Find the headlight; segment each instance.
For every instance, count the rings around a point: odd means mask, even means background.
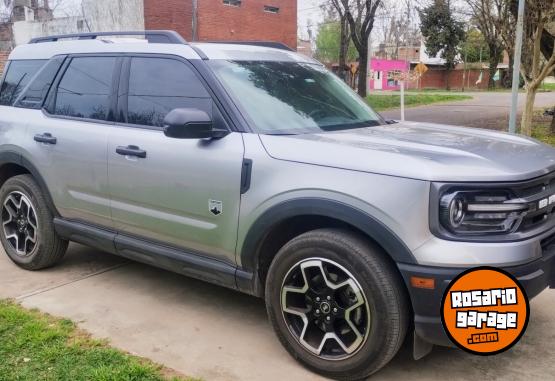
[[[510,191],[498,190],[459,190],[441,194],[439,202],[439,221],[442,228],[455,235],[460,236],[492,234],[504,234],[513,232],[517,230],[523,219],[530,210],[531,205],[527,202],[514,196]]]

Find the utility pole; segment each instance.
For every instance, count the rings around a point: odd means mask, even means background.
[[[512,95],[509,125],[509,133],[516,133],[516,121],[517,117],[518,101],[520,78],[520,71],[523,37],[523,24],[524,14],[525,0],[519,0],[518,9],[518,14],[515,45],[512,87]]]

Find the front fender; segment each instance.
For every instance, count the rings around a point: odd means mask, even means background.
[[[380,245],[395,262],[406,263],[416,263],[416,259],[410,250],[394,232],[381,222],[358,208],[335,200],[320,198],[298,198],[279,203],[266,210],[255,222],[250,228],[247,233],[240,251],[241,264],[245,271],[253,272],[257,270],[258,250],[264,238],[272,228],[291,217],[300,216],[319,216],[332,218],[353,226],[366,234]]]

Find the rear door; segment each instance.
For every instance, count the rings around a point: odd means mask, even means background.
[[[107,143],[110,130],[114,128],[113,113],[115,102],[115,89],[121,65],[121,59],[115,56],[75,56],[66,58],[51,89],[43,109],[37,109],[28,114],[28,125],[25,144],[30,159],[45,180],[57,208],[61,215],[68,219],[83,221],[95,225],[111,228],[110,204],[107,177]],[[24,95],[19,102],[23,107],[33,107],[34,100],[32,91],[30,96]]]
[[[205,111],[211,116],[217,128],[227,129],[227,125],[211,94],[194,69],[187,61],[167,56],[136,56],[127,58],[123,70],[118,99],[118,115],[121,119],[120,127],[110,136],[108,151],[108,173],[112,204],[112,214],[116,228],[121,233],[183,249],[191,253],[208,254],[217,259],[234,264],[239,208],[241,175],[244,149],[241,133],[232,133],[219,140],[195,139],[177,139],[166,137],[162,129],[162,122],[167,113],[176,108],[195,108]],[[122,149],[135,150],[136,154],[126,155]]]

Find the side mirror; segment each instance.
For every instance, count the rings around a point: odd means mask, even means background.
[[[223,130],[217,130],[213,128],[213,124],[209,115],[202,110],[190,108],[178,108],[180,109],[175,109],[166,115],[163,122],[165,135],[172,138],[185,139],[196,139],[217,138],[221,138],[227,135],[230,132]]]

